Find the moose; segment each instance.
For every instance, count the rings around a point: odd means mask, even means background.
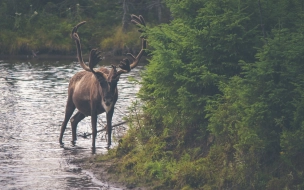
[[[110,69],[103,67],[97,68],[99,69],[94,68],[101,59],[101,52],[96,49],[90,51],[88,67],[83,60],[80,39],[77,33],[78,26],[79,27],[87,22],[83,21],[76,25],[73,29],[71,35],[72,39],[76,42],[77,56],[78,60],[81,66],[84,70],[77,73],[70,79],[68,90],[68,95],[65,112],[65,117],[61,127],[59,142],[61,146],[65,145],[62,141],[64,132],[68,122],[70,119],[72,130],[72,140],[71,142],[73,146],[76,144],[77,136],[76,134],[77,124],[87,116],[91,116],[92,136],[92,148],[95,153],[95,141],[97,134],[97,115],[106,112],[107,125],[106,125],[108,140],[107,148],[110,148],[111,144],[112,123],[112,119],[115,104],[118,98],[118,93],[117,84],[121,74],[128,73],[137,66],[145,51],[147,43],[145,37],[141,36],[142,47],[137,56],[135,56],[130,53],[126,54],[131,57],[131,61],[127,58],[123,59],[118,66],[120,69],[118,70],[117,66],[112,65]],[[143,33],[143,28],[145,28],[145,19],[140,15],[138,16],[131,14],[131,22],[140,28],[138,31]],[[71,119],[70,118],[77,107],[78,111]]]

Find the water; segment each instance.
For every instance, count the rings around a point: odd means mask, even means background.
[[[60,148],[58,140],[60,131],[60,126],[64,118],[64,114],[69,80],[75,73],[82,70],[77,62],[66,60],[61,61],[33,60],[0,60],[0,170],[0,185],[1,189],[120,189],[119,187],[115,187],[97,180],[90,172],[81,170],[71,163],[72,159],[86,157],[91,155],[91,138],[85,139],[78,136],[77,146],[73,147],[70,143],[72,138],[70,125],[69,123],[64,135],[65,148]],[[127,108],[136,98],[135,93],[139,90],[139,86],[127,80],[130,75],[137,78],[142,67],[138,66],[129,73],[121,76],[118,84],[119,96],[113,118],[113,124],[120,122],[127,112]],[[106,152],[106,144],[105,133],[100,133],[96,141],[96,154]],[[78,133],[91,133],[90,118],[89,116],[78,124]],[[126,131],[124,125],[112,130],[115,137]],[[99,116],[99,123],[106,122],[104,113]],[[98,130],[103,128],[98,124]]]

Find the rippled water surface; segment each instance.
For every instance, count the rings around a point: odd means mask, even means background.
[[[77,146],[72,147],[70,143],[71,139],[71,128],[69,123],[64,135],[65,148],[60,148],[58,141],[61,122],[63,121],[69,80],[75,73],[82,70],[77,62],[65,60],[61,61],[29,60],[24,61],[0,60],[0,169],[0,185],[1,189],[120,189],[94,179],[91,174],[86,171],[79,170],[76,166],[70,163],[74,158],[79,158],[91,155],[91,139],[78,137]],[[139,86],[128,81],[128,76],[132,76],[138,78],[139,71],[143,68],[139,66],[129,73],[121,76],[118,84],[119,96],[113,119],[113,124],[120,122],[127,112],[127,108],[135,98],[135,93],[139,90]],[[77,132],[82,133],[87,132],[91,133],[90,118],[88,117],[79,123]],[[96,142],[97,148],[96,153],[100,153],[105,152],[106,141],[103,134],[99,134]],[[113,133],[118,136],[124,129],[124,127],[118,127]],[[105,122],[105,114],[99,115],[99,123]],[[98,130],[103,127],[98,124]]]

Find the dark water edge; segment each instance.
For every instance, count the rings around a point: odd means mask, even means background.
[[[26,62],[37,63],[45,61],[63,62],[67,62],[78,61],[76,53],[75,55],[60,55],[48,54],[44,54],[42,55],[38,55],[38,57],[33,58],[32,55],[0,55],[0,62],[4,61],[13,63],[14,62],[19,62],[21,61]],[[110,64],[118,65],[122,59],[123,60],[125,58],[129,58],[130,60],[130,57],[125,55],[124,56],[120,56],[104,55],[103,57],[102,55],[102,59],[99,64],[100,65],[112,65]],[[139,63],[139,66],[144,66],[148,63],[147,59],[144,55]],[[90,59],[88,54],[84,54],[82,59],[86,62]]]

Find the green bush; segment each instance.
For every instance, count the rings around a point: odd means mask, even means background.
[[[302,1],[258,1],[234,1],[184,0],[180,1],[166,0],[174,19],[170,23],[147,29],[148,42],[151,59],[143,74],[139,96],[144,103],[142,116],[139,120],[140,126],[129,131],[118,150],[124,146],[129,148],[121,154],[122,162],[134,171],[137,182],[146,182],[151,185],[158,183],[154,188],[185,189],[299,189],[303,188],[303,121],[303,102],[304,82],[302,61],[304,56],[303,42]],[[137,122],[131,122],[134,126]]]

